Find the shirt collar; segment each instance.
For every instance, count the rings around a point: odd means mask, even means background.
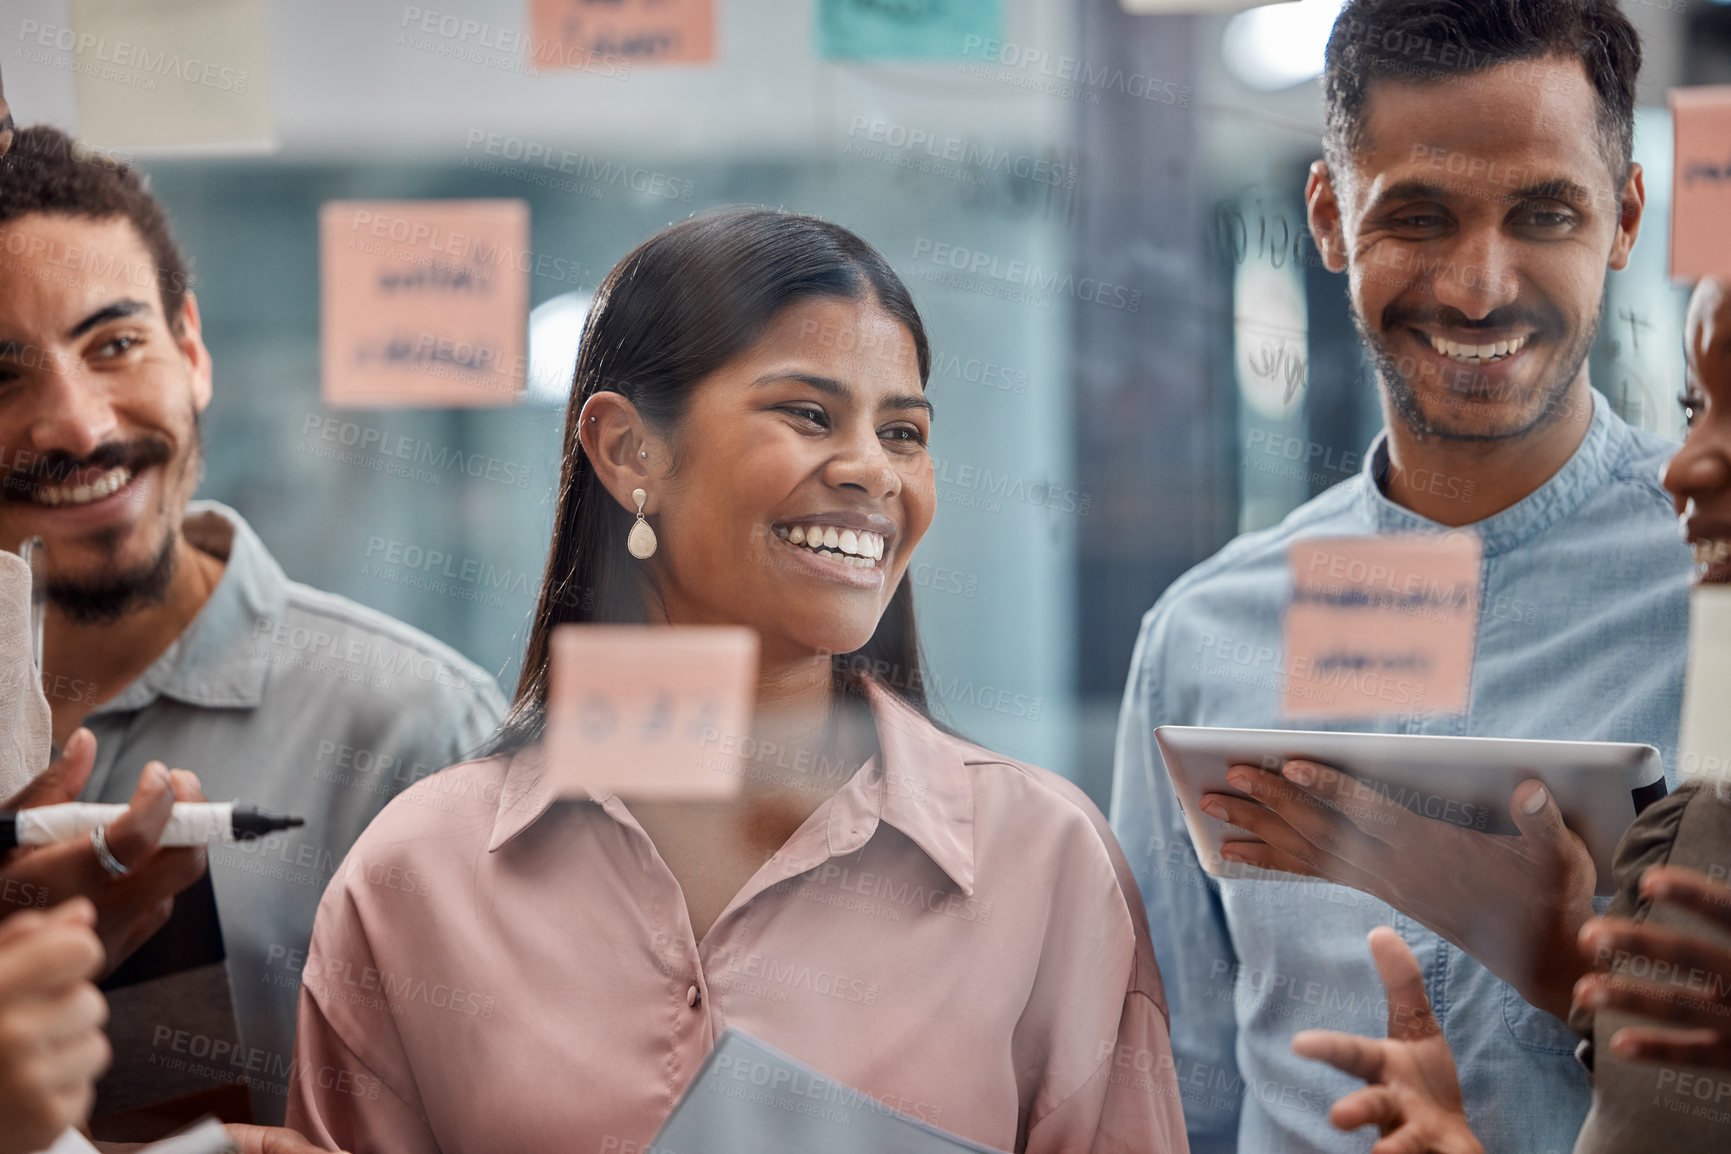
[[[1620,461],[1625,458],[1631,434],[1627,425],[1594,390],[1588,390],[1594,410],[1586,435],[1568,461],[1542,486],[1512,506],[1492,516],[1470,524],[1470,528],[1482,538],[1484,555],[1488,557],[1514,550],[1557,523],[1573,515],[1612,478]],[[1443,532],[1449,529],[1388,499],[1380,482],[1390,468],[1386,428],[1373,440],[1360,475],[1360,509],[1377,532]]]
[[[94,711],[93,715],[142,709],[161,696],[204,708],[255,708],[260,704],[269,668],[268,656],[251,643],[261,624],[277,621],[287,603],[287,578],[265,546],[237,512],[212,500],[190,502],[181,531],[196,548],[226,560],[224,572],[200,612],[163,654],[119,694]]]
[[[964,755],[964,743],[938,729],[930,720],[876,681],[866,681],[867,696],[879,737],[880,755],[867,762],[814,816],[825,813],[824,830],[829,857],[855,852],[871,838],[881,820],[914,842],[968,897],[973,895],[975,878],[973,786]],[[513,754],[500,795],[488,851],[496,851],[529,826],[558,800],[544,776],[545,763],[538,748],[528,747]],[[617,798],[585,788],[585,797],[618,818]]]
[[[974,831],[975,812],[973,786],[961,741],[939,730],[929,719],[876,680],[864,682],[878,733],[880,756],[868,762],[836,796],[828,818],[831,856],[845,855],[860,849],[875,831],[875,824],[861,819],[875,815],[913,841],[968,896],[972,896],[975,882]]]

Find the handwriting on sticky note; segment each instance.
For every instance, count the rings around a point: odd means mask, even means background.
[[[820,0],[817,11],[817,31],[821,56],[834,59],[966,59],[972,53],[976,60],[1001,46],[1004,20],[1002,0],[922,0],[918,3],[884,3],[880,0]]]
[[[1731,273],[1731,199],[1731,85],[1674,89],[1668,94],[1673,120],[1674,142],[1674,168],[1670,258],[1672,276],[1683,280]]]
[[[631,64],[707,63],[715,58],[715,0],[533,0],[533,39],[544,50],[536,52],[536,64],[543,67],[563,62],[567,67],[588,67],[594,61],[619,61]]]
[[[1286,671],[1283,708],[1288,717],[1360,718],[1421,713],[1459,713],[1467,708],[1478,616],[1482,545],[1475,533],[1457,532],[1444,534],[1322,539],[1297,542],[1288,550],[1293,592],[1285,620]]]
[[[518,199],[464,201],[329,201],[320,215],[322,396],[328,404],[342,406],[492,407],[516,403],[522,395],[527,370],[526,335],[530,255],[528,206]]]
[[[557,793],[568,796],[616,794],[625,798],[712,800],[736,795],[743,779],[739,751],[749,735],[758,653],[757,633],[745,627],[680,627],[567,625],[556,630],[552,639],[546,731],[548,777]]]

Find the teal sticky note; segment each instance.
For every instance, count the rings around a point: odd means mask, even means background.
[[[1002,0],[818,0],[817,26],[820,55],[834,59],[963,59],[966,55],[966,44],[1002,39],[1003,15]]]

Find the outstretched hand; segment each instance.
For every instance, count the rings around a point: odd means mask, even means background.
[[[1731,948],[1700,935],[1622,918],[1592,918],[1579,935],[1583,955],[1600,966],[1619,964],[1622,972],[1589,973],[1575,985],[1575,1004],[1594,1010],[1609,1009],[1653,1019],[1655,1024],[1621,1027],[1610,1040],[1611,1051],[1625,1060],[1662,1062],[1731,1070]],[[1644,899],[1687,909],[1731,932],[1731,888],[1695,871],[1671,866],[1653,866],[1642,875],[1639,892]],[[1651,979],[1631,976],[1631,971],[1655,975]]]
[[[1372,1147],[1372,1154],[1484,1154],[1467,1125],[1456,1069],[1450,1051],[1430,1007],[1417,961],[1396,931],[1381,926],[1369,934],[1370,949],[1388,996],[1388,1038],[1380,1040],[1332,1031],[1307,1030],[1296,1035],[1291,1047],[1298,1056],[1320,1060],[1370,1084],[1336,1101],[1330,1112],[1330,1123],[1345,1132],[1367,1125],[1377,1125],[1382,1138]]]

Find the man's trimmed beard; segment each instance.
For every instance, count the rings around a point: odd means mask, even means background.
[[[1369,329],[1356,302],[1351,307],[1353,322],[1374,363],[1398,417],[1414,437],[1461,443],[1487,443],[1522,439],[1565,414],[1567,397],[1589,354],[1598,326],[1598,313],[1577,341],[1562,351],[1559,371],[1544,388],[1544,402],[1527,422],[1492,430],[1462,428],[1434,420],[1426,413],[1415,388],[1400,370],[1399,362],[1382,341],[1381,334]],[[1496,390],[1486,390],[1480,400],[1467,393],[1458,404],[1463,408],[1500,399]],[[1471,374],[1471,366],[1460,366],[1459,373]]]
[[[48,601],[71,622],[81,625],[108,625],[135,611],[163,603],[175,571],[179,530],[166,526],[160,546],[148,561],[127,571],[109,565],[91,576],[80,578],[50,578],[44,587]],[[201,413],[194,409],[191,422],[193,430],[189,456],[181,470],[182,477],[188,470],[201,478],[204,462]],[[123,530],[103,531],[98,538],[106,552],[113,554],[122,544]],[[167,450],[149,443],[131,462],[140,465],[156,462]]]
[[[46,585],[47,599],[70,621],[79,625],[107,625],[138,609],[162,603],[174,573],[177,533],[170,527],[153,559],[130,570],[106,569],[93,577],[81,579],[50,579]],[[104,542],[111,549],[118,545],[118,541]]]

